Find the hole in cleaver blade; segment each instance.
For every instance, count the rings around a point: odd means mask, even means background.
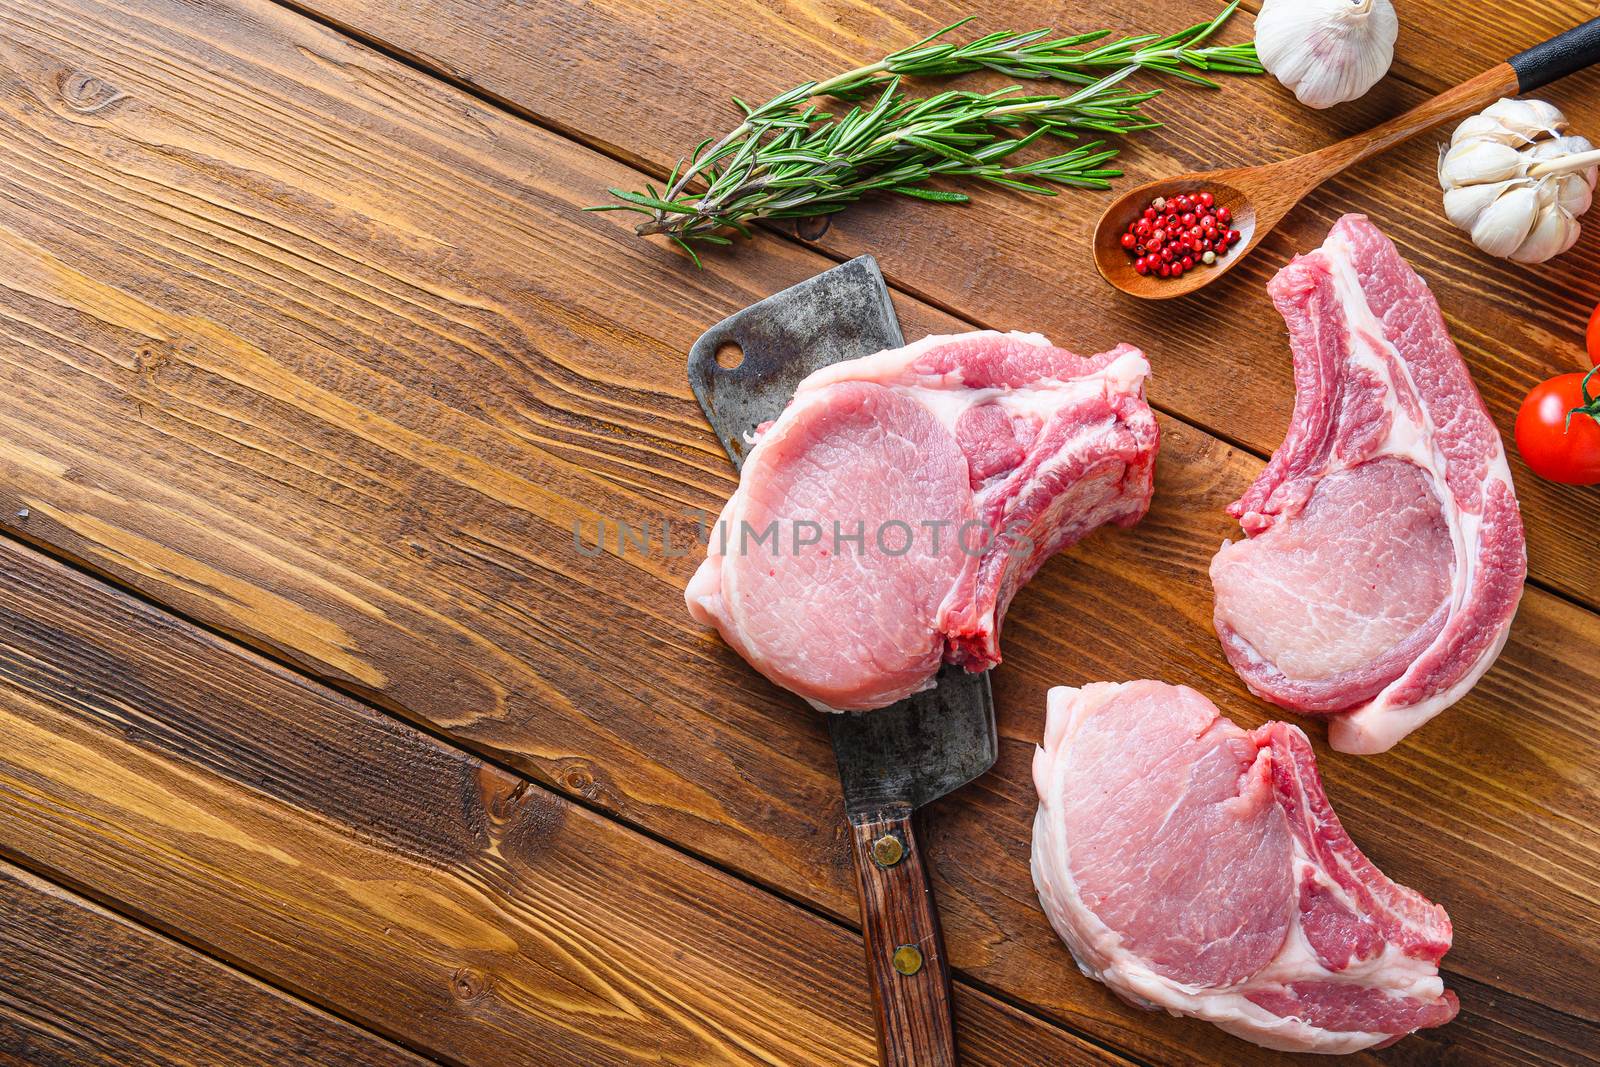
[[[862,256],[767,298],[732,315],[707,331],[690,349],[687,372],[692,390],[736,469],[741,468],[750,435],[759,426],[780,416],[802,379],[821,367],[903,346],[904,340],[888,291],[873,257]],[[726,368],[715,358],[720,347],[739,347],[744,357],[735,368]]]
[[[904,339],[886,286],[874,258],[864,255],[756,303],[713,326],[691,347],[687,373],[693,392],[736,469],[741,468],[755,429],[781,415],[802,379],[821,367],[902,346]],[[941,670],[936,688],[876,712],[828,714],[848,811],[852,813],[922,806],[987,772],[998,754],[989,677],[948,665]],[[719,363],[717,353],[730,345],[742,351],[742,360],[732,369]]]

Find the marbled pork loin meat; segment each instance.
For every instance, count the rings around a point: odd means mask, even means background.
[[[1222,717],[1213,704],[1191,688],[1138,681],[1050,690],[1044,742],[1036,751],[1033,772],[1040,803],[1034,830],[1032,871],[1045,912],[1083,971],[1137,1006],[1206,1020],[1239,1037],[1273,1049],[1343,1054],[1390,1043],[1413,1031],[1450,1022],[1459,1006],[1436,972],[1453,936],[1446,911],[1381,873],[1352,842],[1326,799],[1307,737],[1294,726],[1273,721],[1249,733]]]
[[[1521,595],[1526,568],[1523,528],[1504,449],[1425,282],[1405,263],[1391,242],[1364,217],[1341,218],[1320,249],[1285,266],[1268,288],[1290,331],[1297,399],[1286,439],[1252,487],[1230,509],[1249,538],[1224,545],[1211,564],[1215,626],[1229,660],[1253,692],[1287,709],[1331,716],[1328,735],[1335,750],[1380,753],[1463,696],[1492,664],[1505,642]]]
[[[942,661],[979,671],[998,663],[1000,622],[1015,592],[1051,556],[1105,523],[1131,525],[1148,510],[1159,430],[1142,392],[1149,367],[1141,351],[1125,345],[1088,359],[1052,345],[1037,335],[982,332],[929,338],[906,347],[823,368],[803,381],[782,416],[761,431],[742,468],[740,483],[710,535],[707,557],[685,591],[688,608],[768,678],[826,710],[866,710],[887,706],[931,686]]]

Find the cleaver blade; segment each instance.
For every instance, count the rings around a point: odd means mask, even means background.
[[[955,1051],[948,964],[926,867],[912,829],[912,812],[984,774],[997,759],[997,737],[988,675],[946,665],[933,688],[887,708],[873,711],[827,715],[852,836],[880,1055],[883,1064],[955,1066]],[[747,307],[712,327],[694,345],[687,360],[690,386],[735,468],[742,467],[754,430],[781,415],[802,379],[823,366],[903,346],[904,340],[886,285],[873,257],[862,256]],[[718,352],[731,347],[743,354],[738,361],[719,362]]]

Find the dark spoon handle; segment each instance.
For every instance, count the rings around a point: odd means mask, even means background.
[[[1516,72],[1520,93],[1528,93],[1600,61],[1600,18],[1596,18],[1563,33],[1512,58],[1509,63]]]

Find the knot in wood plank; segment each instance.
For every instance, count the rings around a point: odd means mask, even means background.
[[[72,111],[86,115],[101,113],[128,98],[128,94],[114,85],[95,75],[80,71],[67,70],[58,76],[57,87],[61,98]]]

